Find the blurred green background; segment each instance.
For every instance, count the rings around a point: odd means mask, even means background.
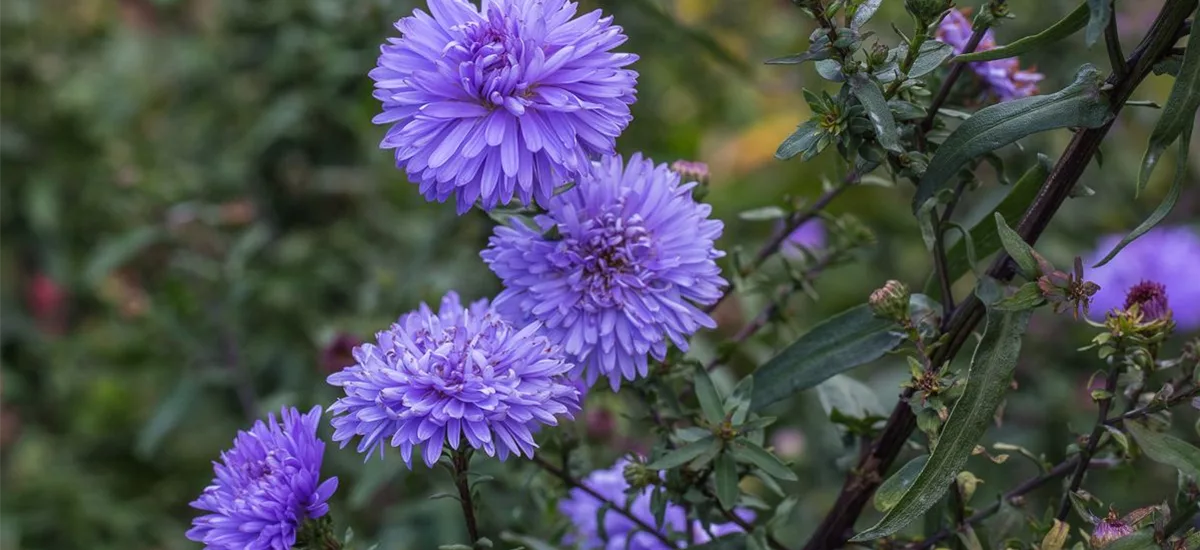
[[[2,223],[2,383],[0,547],[6,549],[196,549],[183,535],[193,515],[187,505],[211,479],[211,462],[250,421],[284,405],[329,405],[336,395],[322,380],[346,353],[329,347],[343,335],[363,339],[417,305],[454,288],[470,299],[494,295],[499,285],[477,256],[493,223],[478,211],[458,218],[450,206],[425,203],[377,144],[384,130],[369,123],[377,108],[367,74],[394,20],[411,12],[413,0],[5,0],[0,8]],[[773,149],[808,113],[799,88],[833,89],[808,67],[763,66],[761,60],[802,50],[813,25],[786,0],[590,0],[582,8],[604,8],[631,37],[622,50],[641,55],[635,120],[617,144],[625,154],[640,150],[661,162],[692,158],[709,163],[714,178],[709,200],[728,227],[720,247],[753,249],[772,231],[772,224],[739,220],[738,211],[818,194],[823,176],[834,177],[831,153],[810,164],[775,162]],[[818,300],[797,296],[788,311],[787,330],[767,331],[743,348],[724,375],[731,382],[815,321],[859,302],[890,277],[920,287],[930,266],[908,208],[908,183],[896,187],[862,186],[839,198],[830,210],[855,214],[879,236],[878,244],[817,280]],[[406,471],[395,455],[363,466],[360,455],[330,445],[325,470],[342,478],[333,508],[336,521],[388,549],[427,549],[462,538],[457,503],[426,497],[448,486],[444,472]],[[1084,326],[1045,312],[1034,321],[1005,424],[988,438],[1019,443],[1057,460],[1074,427],[1089,426],[1094,414],[1082,385],[1098,363],[1072,350],[1091,338]],[[1128,230],[1154,208],[1172,171],[1160,168],[1148,192],[1134,202],[1132,180],[1157,111],[1127,108],[1104,147],[1104,169],[1092,168],[1084,178],[1097,196],[1069,201],[1039,247],[1059,262],[1087,252],[1099,233]],[[802,479],[788,488],[804,493],[793,530],[798,537],[812,528],[841,486],[837,459],[846,453],[809,393],[779,410]],[[554,484],[513,462],[481,466],[501,478],[485,490],[484,526],[522,528],[549,538],[562,522],[533,523],[548,507]],[[581,422],[566,430],[600,445],[589,457],[602,467],[622,448],[644,448],[646,429],[623,419],[630,400],[597,389]],[[1174,484],[1170,470],[1098,475],[1094,492],[1127,508],[1159,502]],[[1043,90],[1063,87],[1085,60],[1104,66],[1103,47],[1086,50],[1079,37],[1022,61],[1048,75]],[[1066,0],[1009,2],[1017,17],[997,32],[1001,43],[1035,32],[1075,6]],[[1002,151],[1008,176],[1018,176],[1041,150],[1055,157],[1070,136],[1056,131]],[[977,503],[1034,471],[1018,460],[997,466],[972,462],[984,481]],[[895,385],[906,372],[898,361],[887,360],[854,375],[876,388],[885,408],[895,401]],[[1130,50],[1161,1],[1121,2],[1120,27]],[[983,186],[959,213],[976,218],[1005,193],[990,168],[982,168]],[[762,304],[751,295],[720,310],[721,333],[730,334]],[[887,22],[910,28],[900,1],[888,1],[871,25],[886,43],[896,42]],[[1172,220],[1195,220],[1200,199],[1192,184]],[[1172,81],[1153,76],[1136,97],[1162,101]]]

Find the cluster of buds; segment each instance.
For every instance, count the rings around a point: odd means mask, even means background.
[[[639,491],[648,486],[659,484],[661,480],[658,472],[648,468],[647,465],[639,460],[630,460],[625,466],[623,470],[623,475],[626,481],[629,485],[631,491]]]
[[[938,20],[945,11],[954,6],[952,0],[905,0],[905,9],[923,26],[927,26]]]
[[[906,286],[898,281],[889,279],[884,286],[872,292],[869,298],[869,305],[876,316],[894,321],[903,324],[908,322],[908,313],[910,294]]]
[[[1089,312],[1091,300],[1100,287],[1095,283],[1084,279],[1082,259],[1076,256],[1074,266],[1074,273],[1070,274],[1057,270],[1035,251],[1034,255],[1042,275],[1036,280],[1044,298],[1051,304],[1055,313],[1061,313],[1072,309],[1074,316],[1077,320],[1081,312],[1085,315]]]
[[[1101,357],[1107,357],[1118,347],[1131,350],[1143,349],[1148,354],[1151,362],[1161,344],[1166,340],[1175,327],[1163,285],[1153,282],[1143,281],[1129,290],[1124,308],[1111,311],[1107,313],[1104,323],[1095,325],[1105,328],[1105,332],[1093,339],[1093,347],[1099,347]],[[1140,361],[1138,367],[1147,368],[1146,361]]]

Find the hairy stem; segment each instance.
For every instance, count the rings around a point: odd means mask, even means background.
[[[459,495],[459,499],[469,536],[472,543],[477,542],[480,538],[468,477],[469,465],[469,454],[463,450],[454,450],[452,459],[454,479]]]
[[[639,518],[623,503],[611,501],[593,489],[571,475],[567,471],[552,464],[534,454],[531,461],[572,488],[578,488],[599,501],[608,505],[612,510],[626,517],[644,531],[657,538],[664,544],[672,548],[677,547],[675,543],[658,529]]]
[[[1097,420],[1083,450],[1080,453],[1080,458],[1070,480],[1069,487],[1062,495],[1056,516],[1060,521],[1065,520],[1071,509],[1070,495],[1080,488],[1091,458],[1095,453],[1105,429],[1109,411],[1114,400],[1118,377],[1123,362],[1121,358],[1124,355],[1119,353],[1109,358],[1112,362],[1106,377],[1104,389],[1105,394],[1099,401]]]
[[[912,393],[906,390],[892,412],[880,435],[872,442],[871,449],[855,468],[856,474],[848,477],[837,500],[806,545],[805,550],[829,550],[842,547],[852,534],[855,522],[917,425],[907,402]],[[1112,123],[1097,128],[1078,131],[1060,158],[1017,227],[1018,234],[1028,243],[1035,243],[1068,196],[1098,150]],[[1148,75],[1153,64],[1175,44],[1187,15],[1195,8],[1196,0],[1167,0],[1147,35],[1127,61],[1128,71],[1124,77],[1110,76],[1108,95],[1114,114],[1123,106],[1139,83]],[[984,317],[985,306],[972,294],[957,307],[945,333],[945,343],[934,352],[932,364],[939,365],[955,356]],[[999,280],[1008,280],[1015,274],[1015,266],[1009,257],[1002,252],[988,271],[988,275]]]

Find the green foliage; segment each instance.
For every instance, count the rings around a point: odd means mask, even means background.
[[[1090,5],[1094,2],[1090,0],[1078,7],[1061,20],[1041,32],[1012,42],[1003,46],[988,50],[974,52],[955,57],[955,62],[973,62],[986,61],[1013,57],[1048,46],[1071,36],[1080,30],[1089,25]]]

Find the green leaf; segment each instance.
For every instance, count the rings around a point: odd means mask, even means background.
[[[1182,64],[1161,115],[1149,139],[1149,144],[1144,156],[1139,174],[1137,188],[1139,192],[1144,189],[1162,153],[1178,138],[1195,123],[1197,109],[1200,105],[1200,41],[1190,39],[1183,56]]]
[[[1001,311],[1018,311],[1031,310],[1046,303],[1046,301],[1037,283],[1031,281],[1021,286],[1013,295],[1005,297],[997,301],[992,307]]]
[[[808,61],[817,61],[829,59],[831,54],[831,50],[826,42],[824,45],[814,43],[811,48],[807,51],[785,56],[769,59],[763,63],[773,65],[786,65],[799,64]]]
[[[1135,421],[1125,421],[1124,425],[1147,456],[1154,461],[1176,467],[1187,475],[1200,478],[1200,449],[1182,440],[1168,434],[1155,432],[1149,429]]]
[[[759,221],[776,220],[781,219],[787,216],[787,212],[777,206],[767,206],[743,211],[738,214],[739,218],[748,221]]]
[[[736,427],[741,425],[745,422],[750,411],[751,400],[753,393],[753,376],[746,376],[735,387],[730,396],[726,399],[724,408],[727,415],[729,415],[731,424]]]
[[[1043,539],[1041,544],[1038,550],[1061,550],[1065,543],[1070,531],[1070,525],[1056,518],[1053,521],[1053,526]]]
[[[713,383],[706,369],[701,366],[696,366],[694,373],[694,384],[696,395],[706,420],[715,427],[725,421],[725,413],[722,404],[722,400]]]
[[[879,511],[885,513],[894,507],[911,486],[923,468],[929,457],[928,455],[921,455],[911,460],[880,485],[875,494],[873,500],[874,507]]]
[[[919,78],[933,72],[952,56],[954,52],[953,47],[948,44],[935,40],[926,40],[921,46],[908,74],[908,78]]]
[[[534,538],[526,535],[522,535],[509,532],[504,532],[500,534],[500,539],[505,542],[513,543],[522,545],[529,550],[561,550],[558,546],[539,539]]]
[[[1105,28],[1108,24],[1111,16],[1111,5],[1113,0],[1087,0],[1087,4],[1089,11],[1089,16],[1085,36],[1085,42],[1088,47],[1094,45],[1103,33]]]
[[[1136,228],[1125,237],[1099,262],[1092,267],[1100,267],[1112,260],[1123,248],[1153,228],[1165,218],[1173,209],[1181,194],[1184,180],[1188,172],[1187,162],[1192,134],[1191,128],[1186,128],[1179,142],[1180,146],[1176,161],[1176,170],[1172,185],[1156,209]]]
[[[144,460],[150,458],[157,450],[163,440],[179,423],[186,416],[195,400],[199,396],[202,383],[192,376],[184,375],[179,381],[169,395],[158,405],[149,422],[142,427],[138,434],[135,446],[135,454]]]
[[[84,270],[84,281],[92,285],[99,284],[113,271],[159,240],[162,236],[162,232],[156,226],[143,226],[113,238],[104,240],[95,250]]]
[[[903,338],[891,321],[875,317],[868,305],[864,304],[845,311],[817,325],[753,373],[756,380],[752,402],[752,410],[759,410],[803,390],[813,387],[835,375],[875,360],[894,348]]]
[[[939,148],[931,160],[914,197],[912,207],[914,212],[952,179],[966,163],[975,158],[1033,134],[1056,128],[1072,127],[1095,128],[1107,123],[1112,116],[1105,96],[1099,91],[1102,81],[1098,70],[1090,65],[1084,65],[1077,74],[1073,84],[1053,94],[1035,96],[1001,103],[980,110],[956,128]]]
[[[795,481],[799,479],[794,472],[777,457],[760,446],[748,441],[743,440],[736,442],[733,448],[734,458],[741,462],[752,464],[767,474],[776,478],[788,481]]]
[[[897,153],[902,153],[903,149],[900,144],[898,130],[893,116],[882,91],[876,82],[861,74],[856,74],[849,78],[850,87],[855,96],[866,110],[868,117],[875,129],[877,142],[885,149]]]
[[[739,495],[737,465],[731,453],[723,453],[715,460],[714,471],[714,480],[717,498],[723,509],[732,510],[736,503]]]
[[[994,217],[999,238],[1006,252],[1018,265],[1026,277],[1033,278],[1037,277],[1039,270],[1032,247],[1021,238],[1019,234],[1010,228],[1003,217],[997,212]]]
[[[1039,154],[1037,163],[1023,174],[993,212],[970,229],[969,236],[978,258],[985,258],[999,250],[1002,246],[994,220],[997,213],[1007,219],[1018,219],[1033,201],[1051,171],[1052,163],[1047,156]],[[946,254],[946,268],[951,281],[955,282],[968,273],[973,267],[965,240],[960,239],[950,246]],[[936,299],[940,299],[940,286],[935,276],[930,278],[925,286],[924,293]]]
[[[1138,531],[1115,540],[1104,546],[1104,550],[1160,550],[1160,546],[1156,542],[1153,528]]]
[[[719,446],[720,442],[713,436],[709,436],[678,448],[670,452],[656,460],[648,464],[647,468],[655,470],[665,470],[678,467],[690,461],[703,454],[711,448],[715,446]]]
[[[880,7],[882,0],[865,0],[858,5],[850,24],[850,29],[857,30],[871,18]]]
[[[885,412],[875,392],[864,384],[846,375],[836,375],[817,386],[818,398],[822,407],[827,415],[836,410],[848,417],[855,418],[865,418],[875,416],[883,416]]]
[[[690,550],[744,550],[748,548],[748,537],[743,533],[736,533],[715,539],[705,544],[690,546]]]
[[[1087,25],[1089,10],[1088,4],[1081,4],[1063,19],[1038,34],[1025,37],[1004,46],[989,50],[973,52],[955,57],[954,62],[979,62],[1014,57],[1035,49],[1044,47],[1074,34]]]
[[[1007,392],[1021,347],[1021,340],[1030,316],[1030,312],[1001,312],[989,310],[984,335],[975,350],[963,395],[954,405],[929,459],[911,486],[878,524],[854,537],[852,541],[867,541],[894,534],[911,522],[921,517],[943,497],[951,482],[966,463],[978,441],[992,422],[996,410]]]
[[[815,118],[802,124],[787,138],[782,142],[775,153],[775,157],[780,160],[787,160],[803,152],[809,151],[815,147],[822,134]]]

